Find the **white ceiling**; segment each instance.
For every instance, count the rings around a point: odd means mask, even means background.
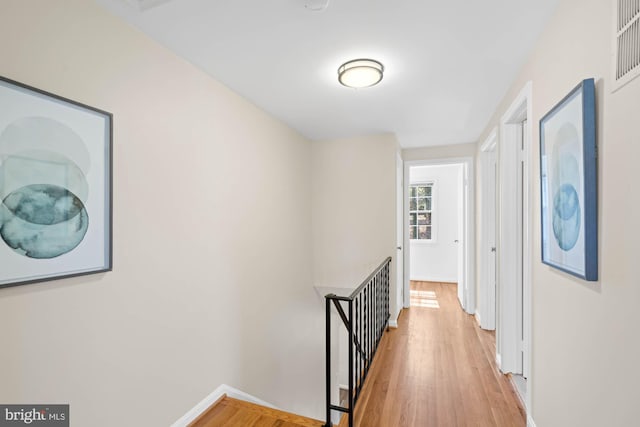
[[[475,142],[518,72],[559,0],[330,0],[325,10],[312,11],[328,0],[95,0],[181,56],[200,67],[232,89],[311,139],[319,140],[387,132],[395,133],[403,148]],[[337,80],[337,69],[344,61],[364,57],[382,61],[386,69],[383,81],[377,86],[359,90],[342,87]]]

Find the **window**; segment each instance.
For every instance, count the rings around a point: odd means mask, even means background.
[[[409,203],[409,213],[410,217],[409,221],[410,239],[417,240],[424,240],[428,241],[433,239],[432,221],[433,199],[433,183],[425,184],[414,184],[410,186]]]

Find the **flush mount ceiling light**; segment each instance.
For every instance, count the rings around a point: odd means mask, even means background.
[[[361,88],[373,86],[380,82],[383,77],[384,67],[380,62],[369,59],[357,59],[355,60],[349,61],[340,66],[338,70],[338,79],[341,84],[348,87],[357,88]]]
[[[305,8],[314,12],[318,12],[323,11],[327,9],[329,4],[329,0],[307,0],[305,4]]]

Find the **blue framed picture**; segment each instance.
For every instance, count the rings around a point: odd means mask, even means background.
[[[0,76],[0,266],[0,288],[108,271],[112,268],[112,114]]]
[[[542,262],[570,274],[588,281],[598,281],[597,196],[597,157],[596,134],[595,91],[594,79],[585,79],[540,120],[541,233],[542,249]]]

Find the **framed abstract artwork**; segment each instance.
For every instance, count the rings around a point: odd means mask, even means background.
[[[597,169],[595,86],[593,78],[583,81],[545,115],[540,121],[540,149],[542,262],[585,280],[590,281],[598,281]]]
[[[107,271],[112,269],[112,117],[110,113],[39,90],[0,76],[0,267],[0,287],[4,287]]]

